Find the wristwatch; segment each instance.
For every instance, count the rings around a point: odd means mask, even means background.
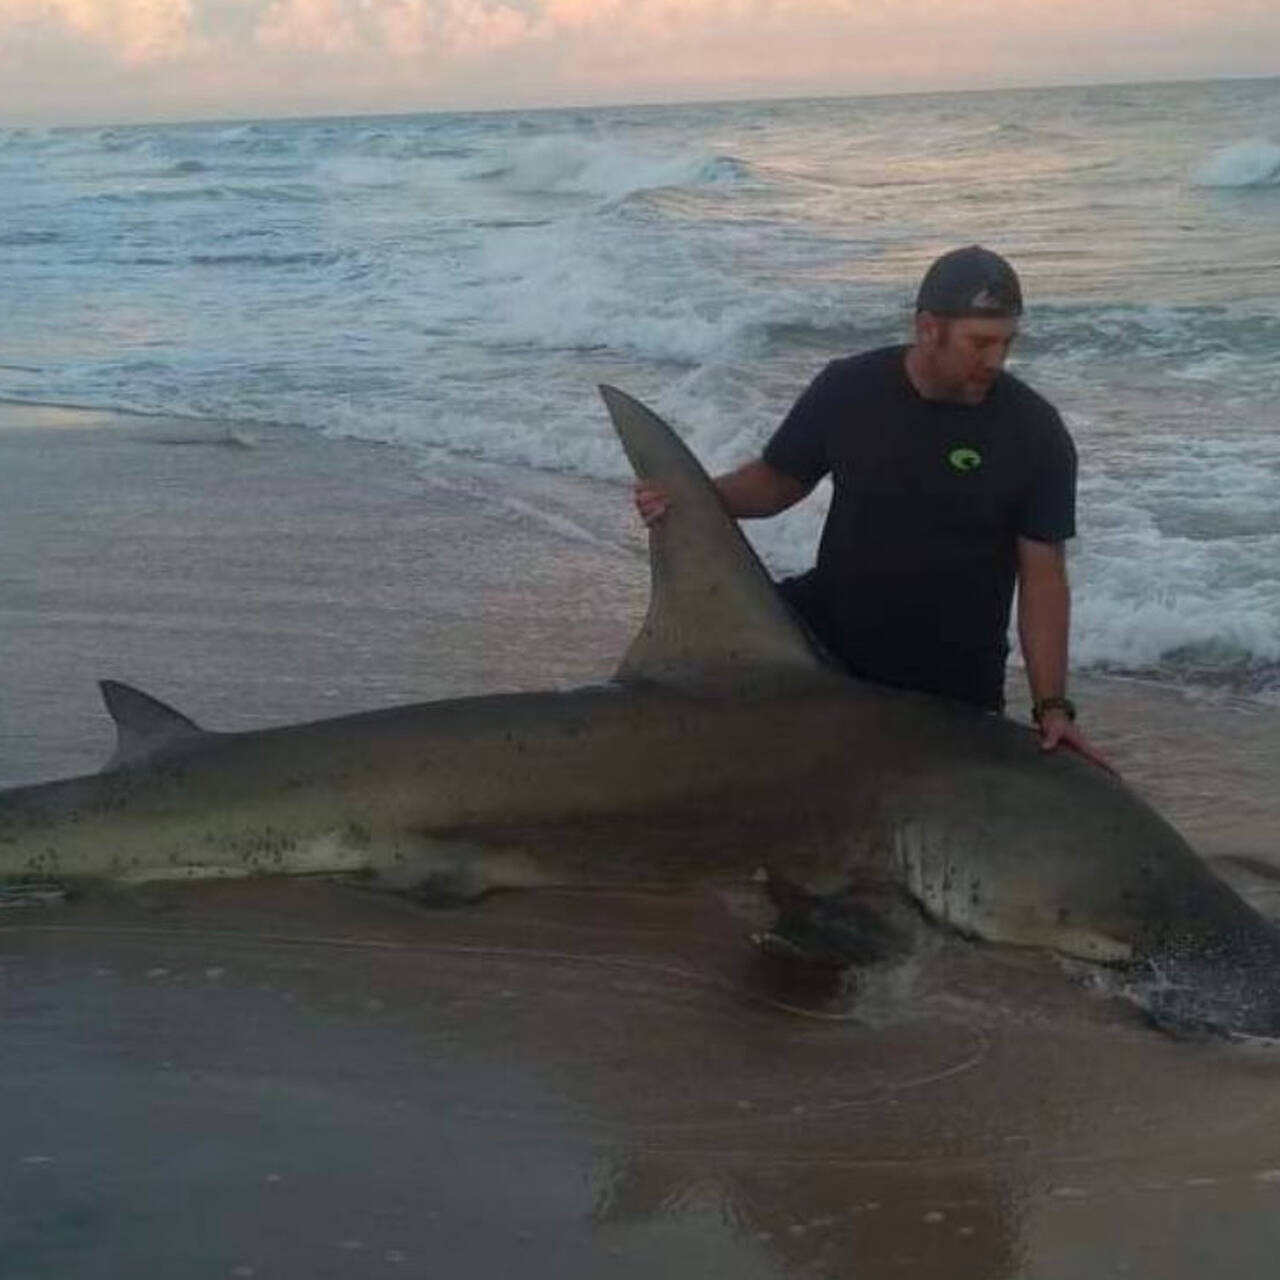
[[[1076,718],[1077,710],[1071,699],[1065,696],[1051,696],[1034,701],[1032,709],[1032,717],[1036,724],[1040,724],[1045,714],[1051,711],[1061,711],[1073,722]]]

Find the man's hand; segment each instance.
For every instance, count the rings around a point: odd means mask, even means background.
[[[1075,724],[1064,710],[1049,710],[1042,715],[1039,726],[1042,750],[1052,751],[1062,746],[1077,753],[1092,763],[1118,776],[1118,771]]]
[[[756,459],[733,471],[717,477],[712,482],[726,512],[735,519],[768,517],[793,505],[809,493],[813,487],[775,470],[761,459]],[[652,527],[665,517],[671,506],[671,495],[653,480],[643,480],[636,484],[633,491],[636,508],[646,525]]]
[[[651,481],[640,481],[635,484],[633,491],[635,506],[645,525],[651,527],[659,523],[669,510],[671,502],[669,494],[660,486]]]

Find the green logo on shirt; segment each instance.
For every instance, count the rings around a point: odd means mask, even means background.
[[[965,472],[976,470],[982,465],[982,457],[978,451],[969,447],[959,447],[949,451],[948,460],[951,466],[958,471]]]

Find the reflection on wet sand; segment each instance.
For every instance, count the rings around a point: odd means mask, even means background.
[[[1012,1200],[983,1175],[958,1173],[919,1177],[897,1171],[836,1167],[794,1159],[752,1168],[691,1169],[658,1157],[634,1157],[615,1166],[596,1211],[596,1220],[607,1225],[681,1220],[702,1221],[757,1244],[787,1276],[848,1276],[884,1274],[889,1270],[925,1276],[988,1277],[992,1280],[1015,1275],[1018,1252]]]
[[[104,1256],[126,1272],[359,1276],[398,1257],[419,1274],[557,1276],[1088,1277],[1109,1274],[1204,1276],[1207,1258],[1232,1258],[1240,1275],[1280,1241],[1280,1063],[1266,1051],[1172,1042],[1143,1026],[1125,1002],[1075,982],[1048,958],[936,938],[907,966],[848,1005],[787,1008],[757,981],[740,916],[714,895],[516,893],[467,910],[431,912],[352,887],[293,882],[161,888],[0,915],[6,1053],[0,1063],[7,1155],[0,1163],[0,1276],[101,1277]]]

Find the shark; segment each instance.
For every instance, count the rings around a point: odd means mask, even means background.
[[[1255,1037],[1280,1033],[1280,933],[1204,864],[1182,836],[1118,776],[1066,751],[1045,753],[1030,726],[943,699],[858,681],[827,660],[789,610],[692,452],[659,416],[615,387],[600,390],[636,476],[660,482],[673,499],[666,518],[649,531],[651,590],[648,612],[612,679],[591,688],[445,699],[245,732],[212,732],[147,693],[107,680],[100,686],[117,731],[117,749],[99,773],[0,791],[0,882],[12,885],[259,875],[362,874],[403,890],[467,899],[500,887],[749,884],[763,868],[780,921],[762,936],[792,957],[838,967],[890,955],[902,940],[886,904],[905,902],[928,922],[981,942],[1038,948],[1141,975],[1148,1010],[1158,1023]]]

